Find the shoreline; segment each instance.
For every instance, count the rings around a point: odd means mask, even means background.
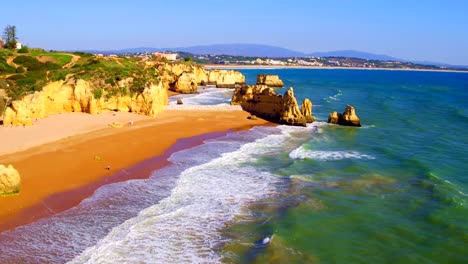
[[[447,72],[464,73],[468,73],[468,69],[466,70],[458,70],[428,69],[416,69],[406,68],[402,69],[392,68],[374,68],[352,67],[339,67],[317,66],[295,66],[273,65],[239,65],[233,64],[229,65],[213,64],[201,64],[207,69],[299,69],[322,70],[373,70],[396,71],[410,71],[433,72]]]
[[[203,142],[204,138],[216,137],[232,131],[244,130],[261,125],[274,125],[264,120],[248,120],[248,112],[240,111],[200,110],[183,111],[175,110],[166,110],[155,117],[138,121],[132,126],[125,126],[119,129],[107,128],[71,136],[20,151],[0,156],[1,164],[12,164],[20,173],[22,181],[20,194],[0,197],[0,232],[4,231],[26,224],[71,208],[93,193],[100,186],[114,182],[123,181],[135,178],[147,178],[154,169],[161,168],[169,163],[164,157],[173,151],[192,147]],[[111,170],[106,170],[107,165],[111,166]],[[100,160],[95,159],[100,156]]]

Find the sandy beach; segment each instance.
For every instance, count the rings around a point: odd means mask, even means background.
[[[93,116],[81,113],[70,113],[50,116],[36,121],[32,127],[0,127],[0,136],[2,143],[0,150],[0,164],[12,164],[21,174],[21,190],[19,194],[0,197],[0,231],[9,229],[67,209],[77,204],[83,199],[92,194],[98,187],[108,183],[133,178],[144,178],[149,176],[150,170],[168,164],[165,159],[154,159],[179,144],[177,148],[186,148],[194,144],[201,144],[204,139],[218,136],[217,132],[247,129],[257,125],[272,125],[264,120],[248,120],[249,113],[240,110],[190,109],[191,111],[167,110],[153,118],[127,113],[110,113]],[[112,128],[107,125],[115,121],[125,125],[121,128]],[[128,176],[128,168],[132,169],[133,176]],[[153,162],[144,163],[152,158]],[[110,165],[110,170],[105,169]]]

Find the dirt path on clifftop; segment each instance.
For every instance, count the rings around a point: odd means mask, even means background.
[[[66,69],[70,68],[75,65],[75,64],[81,57],[77,55],[72,54],[68,54],[72,56],[72,58],[70,62],[66,64],[61,68]]]
[[[16,55],[14,55],[12,56],[6,59],[8,60],[6,60],[7,64],[8,64],[15,67],[16,68],[19,66],[12,61],[18,56]]]

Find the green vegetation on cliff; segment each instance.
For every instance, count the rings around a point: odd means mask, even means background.
[[[42,49],[36,49],[27,48],[16,51],[0,49],[0,116],[6,104],[11,101],[19,99],[27,94],[42,90],[42,89],[48,82],[73,78],[87,80],[95,84],[94,96],[97,98],[104,96],[110,97],[118,94],[124,95],[128,94],[141,93],[148,84],[158,82],[159,78],[156,70],[152,67],[146,67],[141,57],[98,57],[92,54],[80,52],[69,53],[63,52],[47,52]]]

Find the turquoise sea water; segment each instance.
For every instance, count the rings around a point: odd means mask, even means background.
[[[235,132],[209,140],[199,146],[174,153],[169,159],[172,165],[156,171],[148,180],[135,180],[104,186],[78,206],[58,215],[0,234],[0,263],[142,263],[452,263],[468,263],[468,157],[468,73],[393,71],[277,69],[263,70],[240,70],[246,75],[248,83],[254,83],[257,73],[279,74],[287,86],[281,92],[292,86],[299,101],[308,96],[313,103],[313,112],[318,121],[306,127],[257,127],[247,131]],[[347,104],[354,105],[364,127],[359,128],[343,127],[325,124],[328,114],[332,111],[342,112]],[[197,96],[183,99],[187,104],[225,104],[230,92],[209,89]]]

